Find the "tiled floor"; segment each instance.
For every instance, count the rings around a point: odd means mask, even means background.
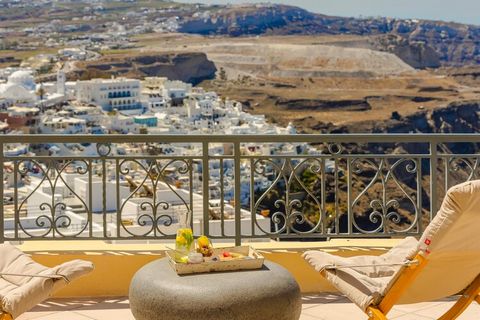
[[[368,318],[361,310],[343,296],[328,294],[313,296],[303,296],[303,307],[301,320],[312,320],[316,319],[329,320],[363,320]],[[452,297],[439,301],[397,306],[392,309],[388,315],[388,319],[409,320],[420,320],[437,319],[447,311],[454,304],[458,297]],[[470,306],[457,320],[476,320],[480,319],[480,305],[474,302]]]
[[[93,320],[108,320],[112,319],[121,320],[134,320],[129,308],[128,298],[110,298],[108,299],[83,299],[79,300],[65,299],[54,299],[50,300],[18,318],[18,320]],[[358,308],[342,296],[330,294],[321,294],[323,295],[303,296],[303,310],[300,320],[361,320],[367,318]],[[455,296],[441,301],[399,306],[394,308],[389,314],[389,319],[408,320],[415,320],[436,319],[452,306],[456,298]],[[473,303],[458,320],[475,320],[480,319],[480,305]]]

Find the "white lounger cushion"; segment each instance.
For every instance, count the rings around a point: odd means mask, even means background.
[[[360,256],[344,258],[319,251],[309,251],[305,252],[304,257],[317,271],[323,271],[326,267],[325,274],[326,279],[351,300],[364,310],[370,305],[378,303],[384,295],[399,272],[402,268],[401,264],[415,256],[418,247],[418,243],[416,239],[412,237],[406,237],[400,244],[381,256]],[[329,269],[330,266],[342,266],[338,269]]]
[[[24,276],[18,276],[0,275],[0,310],[9,313],[15,318],[48,298],[54,292],[66,285],[66,281],[61,278],[55,279]],[[58,275],[65,276],[69,282],[92,271],[93,267],[92,263],[87,261],[77,260],[71,261],[53,268],[48,268],[33,261],[29,255],[25,254],[15,247],[7,244],[0,244],[0,274],[44,275],[53,276]]]
[[[399,301],[401,303],[410,303],[435,300],[459,293],[469,285],[480,273],[480,180],[470,181],[453,187],[449,190],[438,213],[426,229],[419,241],[420,250],[427,253],[428,263],[425,268],[418,276]]]
[[[466,288],[480,273],[480,179],[458,185],[449,190],[438,213],[429,225],[418,242],[412,238],[407,238],[399,245],[380,257],[364,256],[349,258],[343,258],[316,251],[307,251],[304,256],[315,269],[319,271],[332,264],[341,265],[367,265],[383,263],[393,265],[390,267],[365,267],[361,268],[355,267],[326,271],[326,279],[355,303],[364,310],[371,304],[377,305],[388,291],[402,268],[394,265],[406,259],[412,259],[417,253],[422,252],[428,259],[426,266],[397,303],[413,303],[438,299],[455,294]]]

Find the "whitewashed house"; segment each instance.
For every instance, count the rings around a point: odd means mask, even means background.
[[[55,115],[45,115],[41,120],[39,124],[39,129],[41,133],[48,134],[85,134],[89,132],[86,121],[84,119],[80,119],[71,117],[63,117]]]
[[[78,81],[76,85],[76,97],[79,102],[92,104],[100,106],[105,111],[110,111],[117,110],[125,114],[143,114],[144,108],[140,100],[140,94],[141,90],[140,85],[140,81],[135,79],[116,78],[114,79],[94,79],[86,81]]]

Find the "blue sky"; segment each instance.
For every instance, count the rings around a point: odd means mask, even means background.
[[[362,16],[383,16],[403,18],[417,18],[437,20],[452,21],[480,25],[480,0],[270,0],[270,2],[294,5],[299,6],[314,12],[322,13],[332,15],[357,17]],[[259,2],[266,2],[266,0],[260,1],[252,0],[248,1],[242,0],[176,0],[181,2],[196,3],[200,2],[205,3],[225,4],[230,3]]]

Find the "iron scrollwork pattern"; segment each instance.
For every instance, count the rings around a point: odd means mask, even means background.
[[[57,192],[68,192],[71,199],[75,199],[75,202],[79,203],[85,213],[90,216],[90,208],[84,200],[65,179],[64,173],[68,171],[79,176],[87,176],[91,169],[90,163],[86,160],[70,159],[38,161],[33,159],[22,159],[14,162],[14,171],[19,176],[24,178],[21,182],[15,176],[15,191],[17,195],[15,202],[15,233],[21,232],[18,238],[71,238],[84,237],[83,233],[91,226],[90,220],[86,217],[75,224],[68,212],[69,207],[62,196],[62,201],[57,201],[55,196]],[[20,218],[20,212],[27,209],[29,199],[39,195],[43,198],[37,208],[28,207],[28,211],[37,211],[37,213],[32,215],[34,219],[32,224]],[[19,184],[28,181],[32,188],[21,201],[18,201],[18,190]],[[34,181],[30,181],[26,177],[29,172],[35,172],[39,177]],[[66,188],[68,191],[61,189]]]
[[[401,233],[418,232],[418,222],[421,217],[421,207],[418,201],[421,197],[420,174],[420,160],[414,158],[384,159],[352,158],[350,164],[353,180],[356,184],[348,187],[360,190],[353,200],[350,205],[352,213],[350,219],[357,232],[368,234],[383,233]],[[359,223],[359,217],[366,213],[368,218],[367,224],[370,229]],[[362,200],[367,201],[367,205],[362,205]],[[360,185],[365,185],[361,189]],[[403,216],[401,211],[405,212]],[[370,176],[372,178],[364,178]]]
[[[444,158],[446,169],[445,168],[446,189],[454,185],[459,183],[473,180],[478,179],[480,175],[479,158],[477,157],[468,158],[453,156],[446,156]]]
[[[46,137],[31,137],[31,143],[24,138],[5,135],[4,139],[11,140],[3,145],[19,143],[12,138],[21,140],[35,153],[12,153],[5,148],[3,158],[4,172],[3,241],[17,241],[43,239],[153,240],[173,238],[179,219],[186,219],[188,224],[216,239],[267,238],[323,239],[337,237],[385,237],[410,234],[418,235],[434,216],[447,189],[459,183],[480,178],[480,158],[478,136],[464,136],[470,146],[460,145],[463,141],[456,135],[445,140],[439,135],[403,135],[392,138],[388,136],[337,135],[260,137],[275,148],[247,148],[250,143],[264,143],[257,137],[197,137],[193,143],[190,136],[176,137],[147,135],[139,136],[74,136],[56,137],[49,143]],[[148,149],[148,144],[166,140],[170,144],[178,143],[182,148],[164,148]],[[202,154],[192,146],[202,144]],[[247,221],[251,224],[251,234],[244,226]],[[56,144],[57,151],[45,148]],[[223,151],[213,144],[223,144]],[[295,148],[282,148],[290,143]],[[193,219],[194,206],[197,219]]]
[[[315,158],[303,159],[297,159],[287,158],[277,161],[270,159],[256,159],[252,161],[251,174],[256,176],[271,177],[271,182],[267,188],[261,192],[254,202],[252,213],[258,213],[269,197],[279,197],[272,204],[273,211],[269,217],[273,225],[273,230],[266,230],[255,220],[256,225],[262,233],[271,235],[294,234],[305,235],[323,231],[324,206],[315,190],[316,184],[321,180],[324,173],[324,160]],[[306,175],[307,171],[310,178],[310,185],[307,185],[305,179],[300,175]],[[255,214],[252,215],[256,219]]]
[[[118,214],[120,218],[120,228],[125,235],[121,237],[148,238],[166,237],[174,235],[174,230],[170,233],[163,229],[170,227],[175,223],[181,223],[180,219],[184,219],[183,223],[189,224],[191,220],[192,210],[192,204],[190,200],[180,194],[181,190],[173,186],[167,172],[171,175],[187,175],[191,173],[192,169],[192,161],[181,159],[162,160],[158,159],[122,159],[118,164],[118,173],[124,180],[129,182],[131,189],[131,193],[122,201],[118,210]],[[127,203],[135,198],[140,200],[138,215],[134,218],[136,223],[141,227],[138,232],[132,231],[127,222],[126,216],[128,212],[126,208]],[[162,188],[169,191],[174,196],[177,206],[171,201],[165,200],[159,197],[158,193]],[[130,165],[135,165],[137,172],[141,171],[144,175],[136,180],[129,176],[131,173]],[[140,194],[140,198],[136,197]]]

